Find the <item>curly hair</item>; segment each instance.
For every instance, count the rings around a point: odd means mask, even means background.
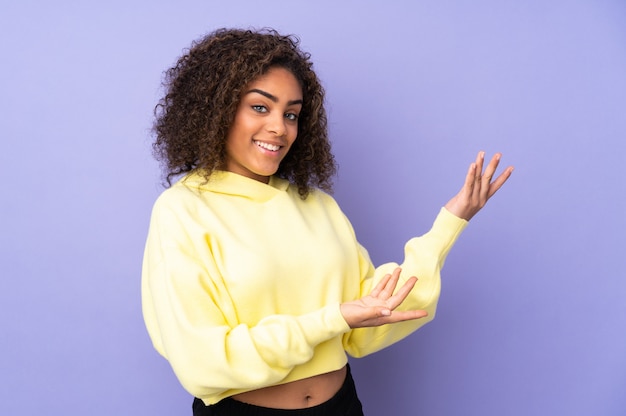
[[[194,42],[178,60],[175,66],[166,71],[163,85],[167,92],[154,109],[155,119],[153,130],[156,136],[153,148],[155,158],[161,162],[168,185],[172,185],[172,178],[194,170],[201,172],[207,181],[214,171],[224,168],[226,161],[226,141],[229,129],[233,122],[245,86],[266,73],[273,67],[281,67],[290,71],[301,84],[303,96],[303,105],[299,117],[297,139],[281,162],[276,175],[295,184],[301,197],[305,199],[313,186],[332,192],[332,177],[337,170],[328,137],[326,113],[324,106],[324,91],[313,69],[309,54],[299,49],[299,39],[292,35],[284,36],[271,29],[254,30],[219,29]]]

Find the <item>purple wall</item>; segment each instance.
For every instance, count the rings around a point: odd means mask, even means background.
[[[190,414],[190,398],[177,384],[167,364],[151,348],[141,319],[139,286],[141,258],[151,204],[160,191],[157,166],[150,156],[151,109],[159,97],[160,75],[198,35],[221,26],[268,26],[300,35],[327,87],[331,132],[340,169],[336,195],[375,261],[400,260],[404,240],[427,230],[439,207],[460,187],[466,168],[477,150],[498,151],[517,168],[508,186],[474,220],[450,255],[444,272],[443,293],[437,319],[409,339],[369,358],[351,361],[368,415],[622,415],[626,410],[626,208],[624,163],[626,148],[626,6],[621,0],[476,1],[356,2],[177,2],[104,2],[97,6],[57,2],[21,2],[0,6],[1,71],[0,82],[0,169],[4,180],[0,194],[0,382],[0,415],[36,415],[42,406],[52,415]]]

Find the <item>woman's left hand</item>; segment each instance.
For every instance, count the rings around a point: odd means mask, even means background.
[[[501,158],[500,152],[495,154],[483,172],[485,152],[479,152],[475,162],[470,165],[465,182],[460,192],[451,199],[445,206],[446,209],[456,216],[469,221],[505,183],[513,171],[513,167],[509,165],[493,182],[491,182]]]

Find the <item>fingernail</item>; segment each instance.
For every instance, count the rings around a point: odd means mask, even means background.
[[[385,309],[381,311],[381,313],[383,316],[387,316],[391,315],[391,311],[387,309]]]

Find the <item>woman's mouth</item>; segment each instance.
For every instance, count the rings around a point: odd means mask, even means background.
[[[281,147],[281,146],[273,144],[263,142],[255,140],[253,140],[256,145],[266,150],[274,152],[278,151]]]

